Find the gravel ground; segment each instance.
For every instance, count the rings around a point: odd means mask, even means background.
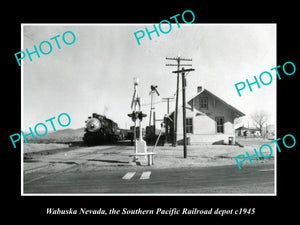
[[[137,165],[130,156],[134,151],[134,146],[102,146],[69,148],[67,144],[24,144],[24,170],[30,169],[36,166],[49,164],[53,170],[58,170],[77,165],[75,170],[87,170],[124,169],[124,167],[134,167],[138,170],[148,167],[146,157],[139,157],[140,165]],[[161,146],[157,146],[154,157],[154,163],[150,169],[189,167],[204,167],[230,165],[236,165],[235,157],[241,154],[248,152],[250,156],[254,154],[254,147],[258,152],[260,146],[265,143],[269,143],[269,140],[263,141],[247,142],[247,146],[242,147],[227,145],[191,145],[187,146],[187,158],[183,158],[183,146],[173,147],[169,145]],[[258,161],[256,157],[252,158],[253,164],[264,163],[274,164],[274,153],[271,157],[266,159],[261,157],[261,161]],[[268,148],[263,148],[262,152],[267,156],[270,153]],[[240,167],[250,164],[248,158]],[[154,146],[148,146],[148,151],[152,151]],[[45,165],[45,169],[50,167]]]
[[[246,154],[247,151],[250,156],[254,154],[253,146],[249,147],[245,147],[222,145],[192,145],[187,147],[187,158],[183,158],[183,146],[179,146],[175,147],[170,146],[158,147],[156,151],[157,154],[155,155],[153,168],[172,167],[195,167],[193,166],[202,167],[216,166],[231,165],[236,165],[235,157],[241,154]],[[253,163],[274,163],[274,157],[272,157],[265,159],[261,157],[261,161],[258,161],[257,158],[252,158]],[[262,152],[268,155],[269,153],[267,149],[263,149]],[[247,159],[241,166],[248,164],[250,163]],[[259,149],[259,147],[256,148]]]
[[[63,148],[68,148],[69,146],[69,144],[62,144],[52,143],[48,144],[40,143],[24,143],[24,150],[23,148],[24,153],[38,152],[46,150],[51,150]]]

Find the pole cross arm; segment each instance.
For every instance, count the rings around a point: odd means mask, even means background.
[[[178,64],[164,64],[167,66],[178,66]],[[192,64],[180,64],[180,66],[192,66]]]
[[[192,69],[185,69],[183,68],[182,70],[172,71],[172,73],[181,73],[186,72],[195,71],[195,69],[190,68]]]
[[[166,60],[177,60],[188,61],[192,61],[192,59],[177,57],[166,57]]]
[[[174,100],[174,97],[169,97],[171,98],[162,98],[162,100]]]

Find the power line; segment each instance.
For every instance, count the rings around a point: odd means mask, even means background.
[[[142,104],[142,106],[146,106],[151,105],[151,102],[150,103],[146,103]],[[162,102],[164,101],[156,101],[158,102],[153,102],[152,104],[164,103]]]

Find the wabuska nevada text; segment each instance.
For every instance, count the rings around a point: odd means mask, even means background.
[[[232,215],[254,215],[256,210],[255,208],[245,208],[231,209],[211,208],[207,209],[191,208],[181,208],[183,209],[175,208],[163,208],[149,209],[135,208],[137,209],[127,208],[117,209],[113,208],[108,210],[100,208],[96,209],[78,208],[80,209],[67,208],[69,209],[53,208],[47,208],[46,214],[57,215],[115,215],[161,215],[165,216],[188,215],[217,215],[221,216]]]

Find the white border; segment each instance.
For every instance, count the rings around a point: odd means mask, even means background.
[[[259,193],[255,194],[251,193],[247,194],[242,193],[240,194],[181,194],[159,193],[146,193],[142,194],[124,193],[123,194],[117,193],[113,193],[105,194],[97,193],[67,194],[69,193],[61,194],[55,193],[51,194],[31,193],[24,193],[24,176],[23,167],[24,159],[23,155],[24,153],[23,149],[24,145],[21,137],[21,196],[213,196],[273,196],[277,196],[277,151],[273,151],[274,157],[274,193],[268,194],[261,194]],[[23,31],[24,26],[137,26],[152,25],[152,23],[128,23],[124,24],[112,23],[96,23],[94,24],[88,23],[33,23],[21,23],[21,52],[24,48],[23,41],[24,34]],[[216,23],[195,23],[191,24],[180,24],[180,26],[193,26],[197,25],[204,26],[226,26],[228,25],[233,26],[254,25],[252,26],[263,25],[276,25],[275,29],[276,35],[276,57],[275,61],[277,66],[277,23],[226,23],[222,24]],[[23,107],[23,93],[24,89],[23,84],[23,64],[21,64],[21,129],[23,130],[24,126]],[[277,139],[277,100],[275,103],[275,120],[275,139]],[[276,98],[277,99],[277,78],[275,80],[276,94]],[[276,149],[276,145],[274,142],[274,150]],[[170,24],[175,24],[174,22]]]
[[[24,128],[24,121],[23,112],[24,102],[23,89],[24,91],[23,82],[24,82],[23,75],[24,75],[23,70],[23,65],[21,62],[21,130],[25,129]],[[24,170],[23,166],[24,162],[24,148],[23,138],[21,137],[21,173],[21,196],[25,195],[24,192],[24,182],[23,184],[24,178]],[[24,35],[23,30],[23,24],[21,24],[21,50],[23,50],[24,49],[23,40]]]

